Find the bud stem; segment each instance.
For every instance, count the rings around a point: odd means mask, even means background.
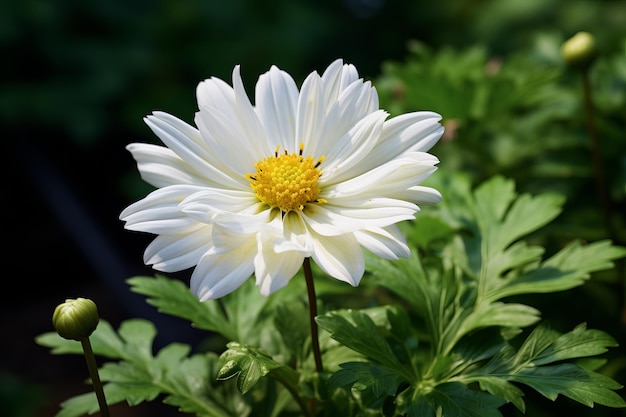
[[[609,196],[607,191],[603,169],[600,141],[597,134],[594,117],[594,109],[589,71],[590,69],[586,68],[581,71],[584,100],[587,130],[589,137],[589,141],[597,193],[597,194],[603,214],[605,228],[609,237],[615,241],[615,238],[611,224],[611,219],[612,211]]]
[[[87,337],[80,340],[81,342],[88,369],[97,398],[102,417],[109,417],[109,409],[105,398],[102,384],[99,377],[97,363],[88,337]]]

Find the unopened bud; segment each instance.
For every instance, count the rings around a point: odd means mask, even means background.
[[[59,335],[66,339],[78,340],[79,341],[89,337],[98,326],[99,318],[96,304],[89,299],[81,298],[75,299],[68,299],[63,303],[57,306],[53,314],[53,324]]]
[[[567,64],[573,67],[584,68],[590,65],[596,57],[597,51],[594,36],[587,32],[580,31],[562,44],[561,49],[561,54]]]

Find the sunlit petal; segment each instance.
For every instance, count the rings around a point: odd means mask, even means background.
[[[406,220],[413,220],[420,207],[438,203],[442,197],[438,190],[421,185],[436,169],[439,159],[427,152],[442,136],[441,116],[432,112],[415,112],[393,117],[379,107],[378,95],[372,83],[361,78],[355,67],[338,58],[323,71],[310,73],[299,88],[291,75],[275,66],[259,77],[254,89],[254,104],[246,93],[239,66],[233,68],[231,85],[215,77],[199,82],[196,92],[198,107],[192,126],[165,112],[155,112],[144,120],[166,147],[135,143],[128,146],[143,179],[157,189],[123,210],[120,216],[125,228],[157,235],[144,252],[144,262],[159,271],[172,272],[193,268],[189,287],[200,300],[219,298],[235,290],[254,274],[260,293],[267,296],[283,288],[298,271],[306,258],[310,258],[328,275],[354,286],[358,285],[364,273],[364,249],[387,260],[409,256],[410,250],[397,224]]]

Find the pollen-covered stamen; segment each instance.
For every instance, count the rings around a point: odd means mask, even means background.
[[[256,174],[245,174],[259,200],[273,208],[278,207],[285,213],[294,210],[303,210],[308,203],[325,203],[326,201],[318,198],[321,189],[316,184],[322,174],[318,167],[325,160],[323,156],[316,161],[310,156],[304,158],[304,143],[299,146],[299,152],[289,154],[286,148],[283,154],[279,154],[280,145],[276,147],[274,155],[257,162],[254,166],[256,170]]]

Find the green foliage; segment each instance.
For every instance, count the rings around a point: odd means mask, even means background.
[[[441,169],[465,172],[474,186],[496,174],[515,179],[518,187],[524,191],[542,194],[549,190],[564,195],[570,206],[565,216],[552,226],[569,239],[575,237],[592,240],[610,237],[621,243],[626,241],[623,213],[626,207],[626,169],[623,143],[626,74],[623,36],[615,48],[605,50],[589,72],[593,103],[597,104],[591,115],[586,109],[581,89],[581,74],[567,69],[559,53],[560,44],[566,37],[549,31],[532,33],[524,47],[503,56],[492,52],[486,44],[467,45],[462,48],[447,46],[436,49],[418,41],[410,42],[408,56],[401,62],[385,61],[376,83],[382,106],[395,114],[424,109],[438,111],[442,116],[446,131],[442,141],[435,146],[434,153],[442,160]],[[591,152],[594,146],[605,172],[604,178],[613,210],[608,213],[601,211]],[[590,130],[597,130],[598,144],[591,145]],[[597,36],[607,36],[598,29]]]
[[[508,402],[525,412],[524,389],[532,389],[551,401],[562,395],[587,406],[626,407],[624,399],[616,392],[623,386],[584,359],[604,354],[618,343],[608,333],[580,324],[565,333],[541,321],[541,311],[530,305],[510,299],[528,294],[563,291],[582,285],[594,272],[611,269],[615,260],[626,256],[626,249],[603,241],[591,243],[571,242],[547,257],[543,247],[522,241],[559,215],[564,199],[557,194],[517,194],[514,182],[497,176],[472,189],[465,177],[451,177],[445,202],[405,228],[409,240],[416,247],[409,259],[392,261],[367,256],[367,285],[377,289],[381,301],[370,307],[329,310],[317,317],[326,372],[318,375],[313,368],[301,280],[292,282],[281,292],[265,298],[257,292],[252,279],[237,291],[218,301],[199,302],[182,282],[161,276],[130,278],[132,290],[143,295],[162,312],[189,320],[194,326],[222,336],[227,342],[224,350],[190,355],[190,346],[174,343],[153,354],[154,325],[142,320],[126,320],[116,332],[103,320],[91,337],[95,354],[115,360],[104,364],[100,370],[109,404],[125,401],[133,405],[163,397],[163,402],[200,416],[388,415],[413,417],[432,416],[502,416],[501,407]],[[98,411],[95,395],[85,394],[63,402],[59,417],[70,417]],[[79,344],[50,333],[39,336],[36,341],[56,354],[82,352]],[[307,403],[312,396],[321,401],[315,415]]]
[[[221,355],[218,363],[219,371],[216,379],[225,380],[237,375],[237,386],[242,393],[247,393],[258,382],[260,378],[266,376],[271,371],[284,366],[272,360],[271,356],[262,350],[253,348],[235,342],[231,342],[227,345],[228,349]]]
[[[117,362],[106,362],[99,371],[100,379],[106,384],[104,390],[109,406],[125,400],[130,405],[136,405],[146,401],[154,401],[161,393],[165,395],[163,402],[178,407],[181,411],[207,417],[219,417],[243,415],[246,411],[241,402],[232,401],[238,399],[238,391],[231,386],[216,383],[215,378],[218,356],[212,353],[189,355],[190,347],[186,345],[175,343],[166,346],[153,356],[152,345],[156,332],[153,324],[144,320],[133,319],[123,322],[117,332],[103,319],[90,339],[95,354],[117,360]],[[93,413],[100,410],[94,393],[86,393],[63,402],[57,417],[73,417]],[[37,338],[37,343],[51,348],[53,353],[82,353],[80,343],[63,339],[55,333],[46,333]]]
[[[365,78],[374,78],[382,107],[394,114],[424,109],[440,112],[447,132],[432,151],[441,159],[440,171],[428,180],[445,195],[443,205],[425,208],[416,222],[402,226],[414,253],[409,260],[391,262],[369,257],[367,273],[358,290],[325,278],[314,269],[321,313],[318,319],[326,372],[318,376],[313,365],[304,286],[300,275],[274,297],[262,298],[251,281],[221,301],[198,302],[185,283],[162,276],[130,278],[130,288],[162,313],[181,317],[205,332],[215,352],[191,354],[191,348],[176,343],[153,354],[154,329],[148,322],[129,320],[114,331],[103,319],[91,339],[97,355],[109,360],[101,369],[109,402],[163,401],[186,412],[202,415],[291,416],[306,414],[304,402],[316,396],[319,416],[498,416],[505,402],[522,411],[533,410],[528,388],[553,401],[559,394],[587,406],[624,407],[617,382],[626,378],[626,363],[623,357],[624,247],[626,240],[626,156],[624,144],[626,97],[626,17],[620,0],[448,1],[423,5],[416,2],[224,2],[210,1],[135,3],[98,0],[91,2],[4,2],[0,38],[12,63],[4,66],[0,117],[9,130],[9,144],[27,143],[72,169],[68,176],[94,180],[93,163],[112,156],[109,164],[121,168],[118,176],[108,171],[99,191],[114,187],[121,193],[99,199],[91,211],[118,211],[120,194],[130,201],[147,192],[129,158],[124,168],[116,154],[131,137],[147,138],[141,116],[161,107],[190,120],[195,109],[189,93],[199,80],[214,75],[228,80],[233,65],[240,64],[247,87],[274,63],[288,70],[298,78],[340,56],[355,64]],[[600,55],[590,71],[595,126],[611,212],[601,210],[593,169],[580,73],[566,69],[559,55],[559,44],[581,28],[596,34]],[[58,416],[76,416],[97,411],[95,395],[87,394],[66,401]],[[81,354],[80,344],[45,333],[36,340],[56,354]],[[571,402],[558,402],[559,414],[578,414],[565,410]],[[57,262],[69,254],[45,250]],[[549,403],[534,404],[550,416]],[[13,397],[15,384],[1,390]],[[24,206],[41,207],[41,201],[34,200]],[[604,330],[588,329],[584,321]],[[13,195],[25,188],[18,183]]]

